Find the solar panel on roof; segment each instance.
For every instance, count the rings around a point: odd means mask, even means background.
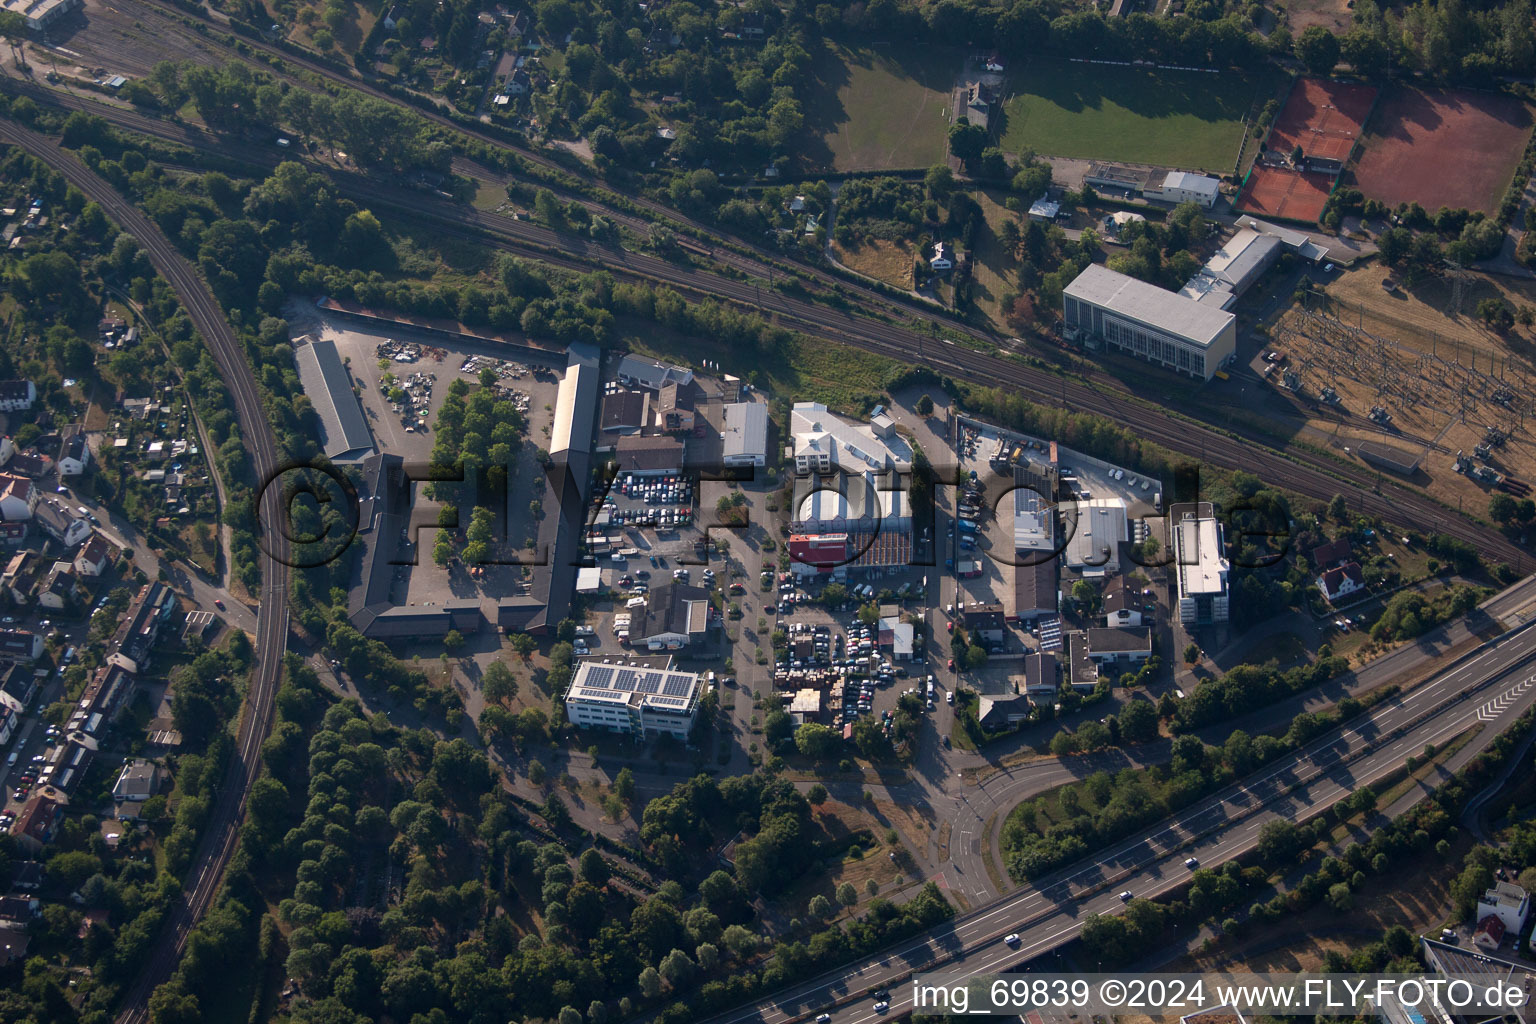
[[[650,671],[642,674],[638,683],[639,691],[648,694],[656,694],[660,691],[664,674],[660,672]]]
[[[607,688],[614,674],[614,669],[606,666],[598,666],[588,669],[587,680],[590,686]]]
[[[692,687],[692,679],[686,675],[674,674],[669,674],[665,679],[662,692],[669,696],[679,697],[687,694]]]
[[[633,692],[637,689],[639,673],[631,669],[618,670],[616,678],[612,685],[614,689]]]

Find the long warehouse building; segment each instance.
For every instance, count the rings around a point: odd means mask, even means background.
[[[1236,354],[1236,315],[1092,263],[1063,290],[1064,319],[1068,329],[1175,371],[1209,381],[1226,360]]]

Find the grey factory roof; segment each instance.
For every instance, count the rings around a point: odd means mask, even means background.
[[[1102,307],[1107,310],[1202,346],[1209,346],[1235,321],[1234,315],[1098,265],[1091,264],[1065,288],[1065,296]]]
[[[320,418],[322,448],[326,456],[334,461],[365,456],[373,450],[373,439],[353,388],[350,374],[341,359],[333,341],[318,340],[296,346],[295,359],[301,384]]]
[[[724,406],[724,434],[723,458],[728,462],[750,457],[762,458],[766,456],[768,418],[766,405],[760,403],[744,402]]]
[[[600,352],[594,347],[579,342],[569,346],[566,372],[558,388],[549,448],[552,457],[571,451],[589,452],[592,446],[600,389],[598,362]]]

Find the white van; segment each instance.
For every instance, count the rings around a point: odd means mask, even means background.
[[[6,764],[8,768],[14,767],[19,759],[19,752],[13,751],[8,755]]]

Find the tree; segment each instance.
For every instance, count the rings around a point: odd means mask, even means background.
[[[462,633],[455,629],[450,629],[443,639],[444,648],[451,654],[456,653],[463,648],[466,641]]]
[[[1500,492],[1492,495],[1489,500],[1489,516],[1495,523],[1506,524],[1515,519],[1518,513],[1518,502],[1508,494]]]
[[[1328,517],[1336,522],[1344,522],[1348,516],[1347,506],[1345,497],[1341,494],[1336,494],[1330,501],[1328,508]]]
[[[827,918],[832,913],[832,903],[823,895],[817,894],[809,901],[807,909],[809,915],[818,920]]]
[[[640,972],[637,981],[638,985],[643,995],[649,999],[653,999],[660,995],[662,984],[661,976],[656,968],[648,966]]]
[[[950,127],[948,135],[950,153],[968,165],[979,160],[988,140],[988,132],[980,126],[971,124],[963,118]]]
[[[879,606],[873,600],[861,606],[858,612],[858,619],[864,625],[869,626],[873,626],[879,621]]]
[[[941,202],[947,199],[954,186],[954,176],[950,167],[946,164],[938,164],[931,167],[925,174],[924,185],[928,196]]]
[[[823,590],[821,600],[824,606],[835,609],[844,604],[847,599],[847,589],[843,584],[834,582],[826,585]]]
[[[558,1014],[558,1024],[583,1024],[582,1014],[572,1006],[566,1005],[561,1008]]]
[[[825,786],[820,783],[815,783],[807,792],[807,799],[813,806],[819,806],[825,802],[828,798],[829,794]]]
[[[1313,25],[1303,31],[1294,44],[1295,55],[1307,68],[1311,74],[1320,76],[1328,74],[1339,61],[1341,49],[1339,39],[1321,25]]]
[[[659,974],[675,988],[680,987],[691,977],[695,966],[694,962],[681,949],[673,949],[661,962],[659,966]]]
[[[1200,649],[1196,643],[1190,642],[1183,651],[1183,659],[1187,665],[1192,666],[1199,662],[1201,655]]]
[[[1339,912],[1349,911],[1353,905],[1353,894],[1347,884],[1341,882],[1332,885],[1328,890],[1327,899],[1329,905]]]
[[[858,895],[856,889],[850,882],[844,882],[837,886],[835,893],[838,903],[849,909],[858,903]]]
[[[486,667],[482,679],[482,691],[486,700],[501,704],[506,704],[516,697],[518,690],[517,678],[503,661],[496,660]]]
[[[596,887],[600,887],[606,884],[610,876],[610,868],[602,856],[594,849],[588,848],[581,856],[578,861],[578,870],[582,879]]]
[[[537,645],[536,640],[530,635],[526,633],[515,633],[508,639],[513,651],[525,660],[533,653]]]
[[[528,777],[530,782],[537,786],[542,786],[546,780],[547,774],[545,767],[539,760],[535,759],[529,761],[527,768]]]
[[[835,755],[841,744],[841,738],[829,727],[816,723],[806,723],[795,730],[795,745],[801,754],[817,762],[826,761]]]
[[[633,802],[635,795],[635,784],[633,772],[626,765],[615,777],[613,787],[615,794],[626,803]]]
[[[1132,700],[1123,707],[1117,717],[1121,738],[1129,742],[1147,742],[1156,738],[1158,731],[1158,715],[1151,701],[1147,700]]]
[[[932,415],[934,411],[934,402],[931,395],[924,393],[918,400],[916,404],[916,410],[921,416],[928,417]]]

